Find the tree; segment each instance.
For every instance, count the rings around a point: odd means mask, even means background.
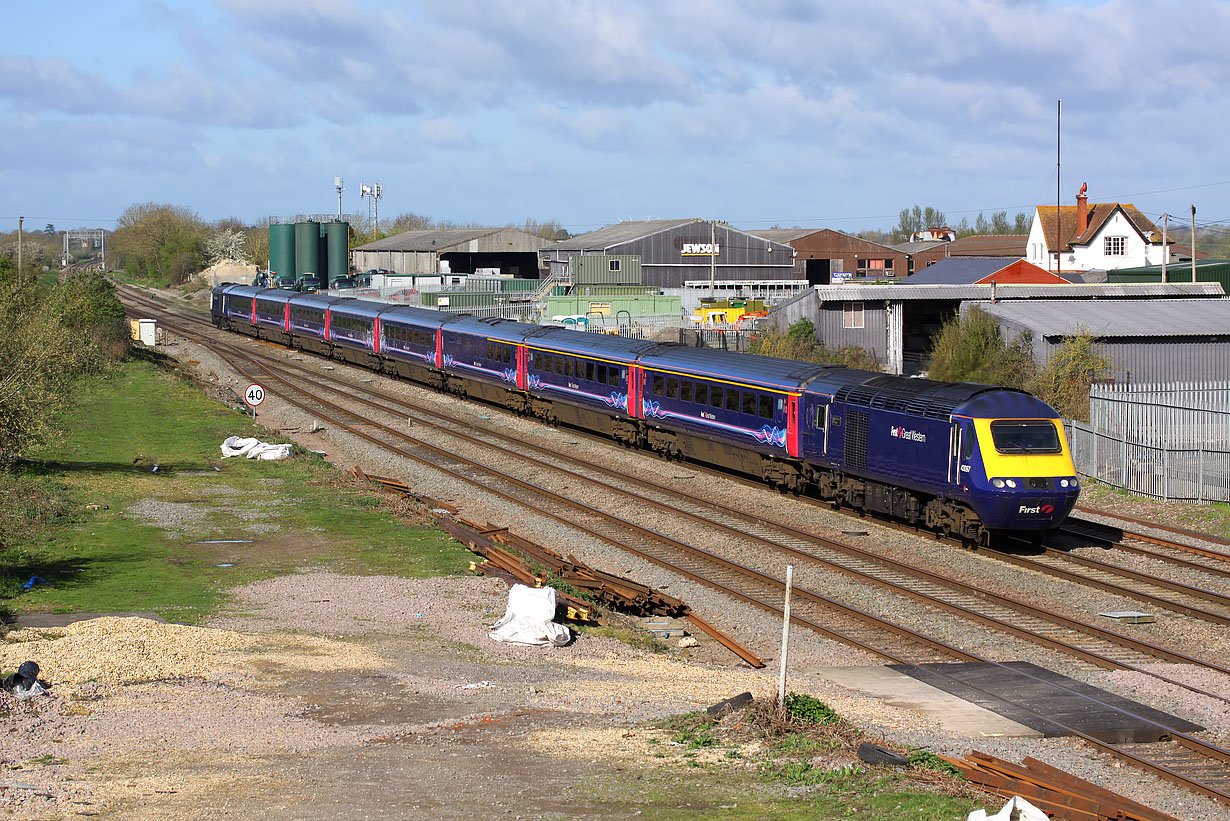
[[[1111,359],[1096,349],[1097,338],[1085,329],[1080,329],[1077,333],[1067,338],[1046,364],[1037,374],[1031,385],[1032,392],[1052,406],[1062,416],[1087,422],[1089,418],[1089,392],[1092,382],[1106,377],[1111,368]]]
[[[52,290],[48,298],[48,310],[57,320],[70,331],[81,346],[92,345],[95,350],[88,352],[81,366],[83,372],[92,372],[100,368],[108,361],[118,361],[128,354],[130,336],[125,314],[112,283],[97,271],[88,271],[74,275]]]
[[[952,382],[967,381],[1025,389],[1034,376],[1034,363],[1032,355],[1032,339],[1028,336],[1019,337],[1011,345],[1005,344],[994,319],[974,306],[964,315],[956,315],[943,325],[933,340],[928,376],[933,379]]]
[[[117,221],[117,228],[111,240],[111,251],[119,266],[135,278],[153,280],[163,285],[181,284],[192,274],[201,269],[202,247],[205,237],[205,226],[196,214],[186,208],[149,202],[128,207]]]
[[[50,236],[54,236],[58,233],[54,225],[55,224],[48,223],[43,230],[43,234]]]
[[[931,227],[943,227],[947,221],[944,213],[929,206],[924,208],[917,204],[912,209],[906,208],[900,212],[898,225],[892,230],[893,238],[896,242],[909,242],[915,232]]]
[[[856,346],[845,346],[834,350],[816,342],[814,325],[809,319],[802,319],[790,325],[786,334],[773,332],[754,341],[750,348],[750,353],[819,364],[838,364],[862,370],[879,371],[880,367],[872,353]]]
[[[245,247],[247,235],[243,230],[232,228],[225,228],[216,232],[205,241],[203,250],[208,264],[213,265],[225,260],[238,260],[247,261],[249,257]]]

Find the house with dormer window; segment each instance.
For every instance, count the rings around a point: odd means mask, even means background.
[[[1174,241],[1168,237],[1164,246],[1161,230],[1131,203],[1088,203],[1087,186],[1083,184],[1074,206],[1037,206],[1026,247],[1026,260],[1049,271],[1110,270],[1169,262],[1169,247]]]

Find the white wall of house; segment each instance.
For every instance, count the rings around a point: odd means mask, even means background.
[[[1065,251],[1059,261],[1059,268],[1067,271],[1104,270],[1161,264],[1164,255],[1169,263],[1169,248],[1147,242],[1132,222],[1121,211],[1115,213],[1086,244],[1075,245],[1071,251]],[[1027,245],[1027,260],[1048,270],[1056,270],[1056,256],[1047,246],[1041,224],[1036,210]]]

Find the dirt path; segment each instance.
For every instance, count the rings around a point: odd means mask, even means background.
[[[204,628],[160,624],[140,618],[104,619],[18,633],[19,643],[0,646],[0,666],[8,670],[26,658],[39,658],[55,695],[10,707],[0,806],[20,818],[101,814],[118,818],[226,817],[569,818],[646,815],[664,817],[696,800],[677,769],[654,762],[644,721],[706,706],[738,691],[770,689],[767,674],[733,666],[705,665],[638,651],[611,639],[582,636],[571,647],[544,649],[504,646],[485,638],[487,626],[503,612],[505,594],[501,583],[485,578],[411,580],[309,573],[256,583],[242,590],[234,609]],[[647,771],[651,782],[674,795],[644,789]]]

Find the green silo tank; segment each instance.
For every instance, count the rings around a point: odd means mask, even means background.
[[[295,226],[291,223],[271,223],[269,227],[270,269],[273,273],[279,276],[295,276]]]
[[[315,221],[306,220],[295,223],[295,274],[296,278],[306,275],[318,275],[320,234],[320,224]]]
[[[323,287],[327,287],[328,283],[328,251],[326,227],[327,223],[318,223],[319,229],[318,258],[316,271],[318,277],[321,281]]]
[[[334,220],[324,225],[327,243],[327,268],[329,282],[347,275],[349,271],[348,254],[348,224],[343,221]]]

